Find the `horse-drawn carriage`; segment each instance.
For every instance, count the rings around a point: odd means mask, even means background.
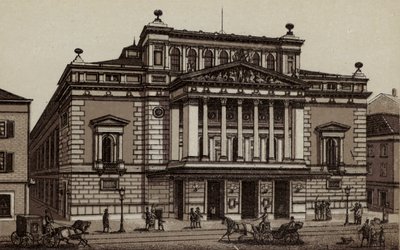
[[[259,244],[274,244],[278,243],[287,245],[298,244],[300,241],[300,237],[298,231],[303,226],[303,222],[296,222],[292,221],[288,223],[283,224],[277,229],[271,229],[269,223],[261,227],[253,224],[245,223],[240,224],[234,221],[228,217],[225,217],[224,222],[227,226],[227,232],[222,236],[220,240],[227,235],[229,242],[230,240],[229,236],[235,232],[242,234],[237,238],[241,241],[249,236]]]
[[[10,237],[13,244],[15,246],[24,248],[42,244],[47,247],[55,247],[59,245],[62,240],[68,244],[69,244],[69,240],[77,240],[79,245],[85,246],[89,246],[88,242],[83,236],[90,225],[90,222],[84,221],[79,220],[74,222],[73,226],[63,226],[55,228],[51,223],[48,227],[43,227],[43,217],[38,215],[17,215],[16,224],[16,231],[13,232]]]

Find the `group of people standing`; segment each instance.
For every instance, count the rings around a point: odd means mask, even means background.
[[[315,219],[317,221],[324,221],[331,220],[332,218],[330,206],[330,202],[322,200],[323,201],[317,201],[317,199],[314,203],[314,207]]]
[[[362,204],[357,202],[353,205],[355,206],[349,211],[352,211],[354,216],[354,224],[359,225],[361,225],[362,221],[362,217],[363,211]]]
[[[202,216],[199,206],[198,208],[197,206],[195,211],[193,207],[192,209],[191,207],[189,216],[190,222],[190,228],[192,229],[197,228],[201,228],[201,218],[203,218],[203,214]]]

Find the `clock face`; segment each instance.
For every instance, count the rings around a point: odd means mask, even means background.
[[[153,116],[157,118],[162,118],[164,116],[165,110],[161,107],[155,107],[153,110]]]

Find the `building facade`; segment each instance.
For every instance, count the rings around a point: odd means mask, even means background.
[[[368,208],[372,211],[382,211],[387,203],[389,212],[399,214],[399,175],[400,161],[399,157],[400,147],[400,100],[397,96],[397,91],[393,88],[392,95],[384,94],[380,94],[370,101],[368,106],[367,127],[367,168],[368,172],[367,179],[367,198]]]
[[[28,148],[29,130],[30,100],[0,89],[0,221],[9,220],[15,220],[17,214],[22,214],[29,213],[29,193],[28,170]]]
[[[33,196],[67,218],[98,218],[106,207],[112,215],[120,212],[118,188],[125,188],[124,211],[127,217],[140,218],[146,206],[155,206],[163,209],[165,216],[187,220],[190,209],[199,207],[208,219],[229,216],[235,219],[257,217],[266,206],[275,218],[293,217],[304,219],[314,219],[314,202],[324,200],[330,202],[333,216],[342,215],[345,209],[344,187],[351,186],[350,203],[360,202],[366,205],[366,137],[367,79],[361,71],[362,64],[358,63],[354,75],[340,75],[304,70],[300,68],[301,48],[304,42],[293,34],[293,25],[287,24],[287,32],[284,36],[276,38],[181,30],[168,27],[157,14],[157,18],[143,28],[139,42],[124,48],[118,59],[92,63],[83,62],[78,48],[75,60],[67,66],[58,83],[57,89],[30,136],[31,177],[36,180]]]

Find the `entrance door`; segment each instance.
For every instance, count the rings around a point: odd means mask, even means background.
[[[175,208],[175,213],[177,217],[177,219],[183,219],[183,181],[181,180],[175,180],[174,187],[174,194],[175,202],[174,200]]]
[[[208,181],[207,194],[207,205],[208,203],[207,211],[207,215],[209,220],[216,220],[220,219],[223,214],[222,215],[223,208],[221,205],[221,195],[222,197],[221,186],[222,188],[221,182],[217,181]]]
[[[275,181],[275,182],[274,205],[275,203],[274,210],[275,218],[289,218],[290,213],[289,209],[290,207],[290,192],[289,181]]]
[[[242,181],[242,196],[241,194],[242,208],[241,215],[243,219],[250,218],[254,218],[256,217],[257,203],[256,204],[257,199],[256,198],[257,194],[256,189],[256,183],[253,181]]]

